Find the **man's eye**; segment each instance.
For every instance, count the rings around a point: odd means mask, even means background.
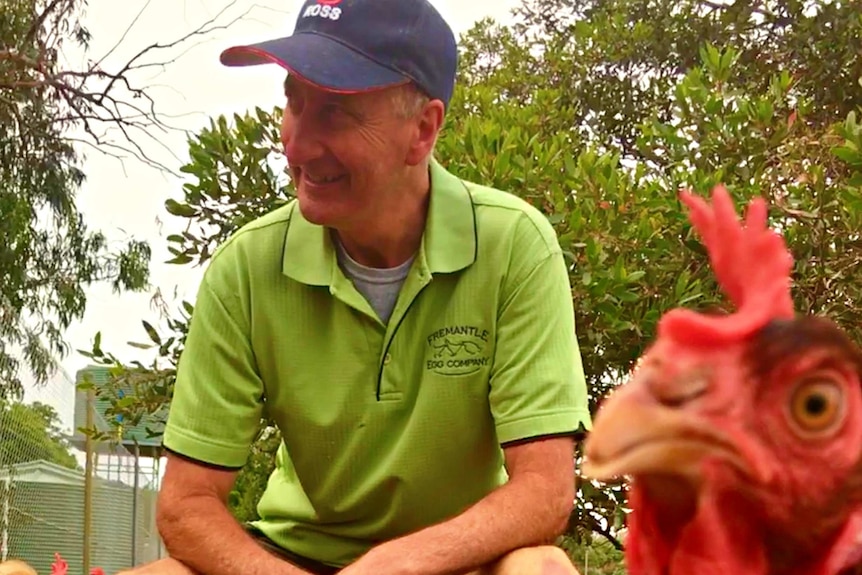
[[[344,114],[344,110],[339,106],[335,104],[331,104],[324,107],[324,113],[328,116],[336,116]]]
[[[341,106],[336,104],[335,104],[325,106],[322,110],[322,115],[327,121],[334,122],[345,122],[350,120],[353,116],[348,110]]]

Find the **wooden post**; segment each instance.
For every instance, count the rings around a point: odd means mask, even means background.
[[[139,482],[140,464],[140,447],[136,438],[134,438],[134,472],[132,494],[132,525],[131,548],[131,566],[137,566],[137,553],[138,513]]]
[[[93,439],[91,435],[94,420],[93,413],[94,393],[92,389],[87,389],[86,412],[86,424],[87,434],[85,440],[86,461],[85,465],[83,534],[82,575],[89,575],[91,562],[91,542],[92,508],[93,470]]]

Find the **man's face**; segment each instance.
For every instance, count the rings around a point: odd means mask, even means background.
[[[415,118],[406,118],[393,104],[393,89],[354,95],[332,94],[290,77],[285,82],[286,105],[282,125],[282,139],[291,174],[296,186],[300,208],[305,218],[314,223],[342,229],[360,225],[370,218],[387,213],[391,198],[396,198],[399,193],[407,168],[419,160],[417,144],[421,149],[423,123],[421,111]]]

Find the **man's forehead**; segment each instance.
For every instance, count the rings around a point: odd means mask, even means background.
[[[356,99],[357,94],[345,94],[327,90],[327,89],[317,86],[293,74],[288,73],[284,81],[284,89],[286,94],[295,94],[301,91],[309,92],[335,100],[344,100],[349,98]]]
[[[288,73],[285,77],[283,85],[286,92],[295,92],[303,88],[308,89],[314,87],[309,83],[304,81],[300,78],[290,73]],[[325,93],[325,91],[318,88],[316,91]]]
[[[407,85],[407,82],[375,90],[371,90],[366,92],[348,93],[332,91],[309,82],[301,77],[291,73],[287,73],[283,83],[285,95],[296,95],[300,93],[311,94],[329,100],[345,103],[353,103],[357,104],[373,101],[388,101],[387,96],[393,92]]]

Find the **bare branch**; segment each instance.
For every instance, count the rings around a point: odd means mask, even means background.
[[[114,45],[100,58],[94,64],[91,68],[91,70],[98,68],[123,42],[127,37],[129,33],[149,6],[151,0],[147,0],[129,25]]]
[[[588,522],[591,529],[605,537],[607,541],[609,541],[614,548],[620,551],[624,550],[623,544],[613,535],[609,529],[603,526],[601,522],[597,520],[598,519],[589,513],[588,518]]]
[[[69,35],[59,28],[67,25],[74,1],[53,0],[38,17],[25,39],[17,45],[0,49],[0,104],[19,102],[33,98],[19,92],[26,91],[38,93],[47,101],[57,106],[56,121],[67,129],[74,128],[83,133],[95,149],[114,157],[116,152],[125,153],[163,172],[178,175],[175,171],[145,151],[140,138],[148,138],[177,162],[181,161],[160,136],[175,132],[187,136],[187,130],[171,124],[169,120],[183,117],[179,115],[168,116],[158,112],[151,91],[155,86],[141,87],[132,83],[132,76],[150,67],[162,71],[205,40],[195,41],[218,30],[224,30],[246,17],[259,5],[253,5],[224,24],[217,21],[238,2],[231,0],[219,12],[185,35],[168,42],[155,42],[144,47],[111,72],[103,65],[126,39],[149,5],[148,0],[111,48],[99,58],[82,69],[55,70],[57,66],[45,63],[55,62],[61,39]],[[182,46],[183,50],[171,57],[149,59],[154,53],[167,51]],[[55,37],[50,42],[40,41],[34,46],[34,37]],[[81,138],[68,133],[66,140],[80,142]],[[10,113],[15,114],[16,103],[9,106]],[[49,31],[36,34],[45,27],[49,27]],[[116,134],[116,138],[108,138],[109,133]]]

